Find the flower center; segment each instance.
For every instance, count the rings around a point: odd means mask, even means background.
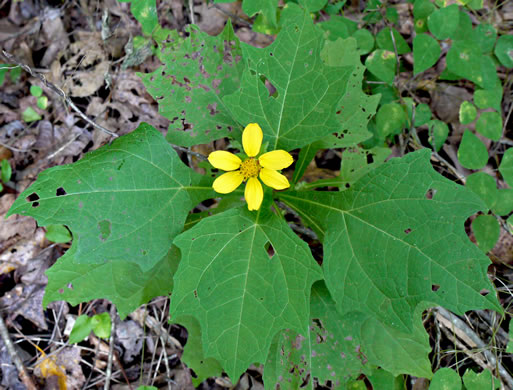
[[[257,159],[249,158],[241,163],[240,170],[240,172],[243,176],[245,181],[246,180],[252,177],[257,177],[259,173],[261,168]]]

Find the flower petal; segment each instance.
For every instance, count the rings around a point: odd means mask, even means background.
[[[245,190],[245,198],[247,202],[249,210],[257,210],[260,208],[263,198],[263,190],[262,186],[260,182],[257,178],[249,178],[246,185]]]
[[[277,190],[285,189],[290,187],[288,180],[285,176],[274,170],[266,168],[262,168],[260,172],[260,179],[268,186]]]
[[[261,146],[263,137],[263,133],[259,125],[255,123],[251,123],[246,126],[243,132],[242,137],[242,142],[244,150],[248,157],[255,157],[260,151]]]
[[[287,152],[283,150],[276,150],[264,154],[259,157],[259,162],[261,166],[269,169],[278,170],[286,168],[290,166],[293,162],[293,157]]]
[[[232,171],[238,169],[240,166],[242,161],[239,157],[229,152],[225,151],[214,151],[208,155],[208,160],[214,168],[220,169],[226,171]]]
[[[229,193],[235,190],[242,182],[244,178],[240,173],[240,171],[234,171],[228,172],[223,174],[217,178],[213,183],[213,188],[216,192],[224,194]]]

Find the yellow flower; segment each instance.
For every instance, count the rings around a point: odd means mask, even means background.
[[[277,190],[287,189],[290,185],[287,178],[277,171],[286,168],[292,164],[293,160],[292,156],[287,152],[283,150],[277,150],[262,154],[257,158],[260,152],[263,136],[262,130],[257,123],[252,123],[247,125],[243,132],[242,139],[243,148],[245,153],[248,157],[243,162],[238,156],[226,151],[215,151],[209,154],[208,160],[214,167],[228,172],[223,174],[216,179],[213,184],[213,188],[216,192],[224,194],[232,192],[244,181],[246,181],[245,196],[249,210],[259,210],[263,199],[263,189],[258,177],[266,185]]]

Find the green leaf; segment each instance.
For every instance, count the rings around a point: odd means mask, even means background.
[[[181,232],[188,213],[198,202],[192,199],[199,194],[204,199],[215,195],[209,186],[200,185],[202,177],[181,162],[180,158],[159,132],[149,125],[143,123],[133,132],[117,139],[111,144],[88,154],[81,160],[73,164],[54,167],[40,174],[37,181],[20,195],[9,211],[9,215],[16,213],[33,216],[41,227],[50,224],[66,224],[73,233],[75,246],[74,263],[96,265],[112,262],[131,263],[147,271],[156,265],[166,254],[173,242],[174,237]]]
[[[345,190],[345,184],[347,183],[352,184],[365,174],[383,164],[392,152],[389,148],[383,147],[375,147],[371,149],[366,149],[356,148],[352,150],[348,149],[344,150],[342,156],[340,172],[340,177],[342,178],[344,186],[340,188]],[[372,159],[372,163],[368,163],[369,158]]]
[[[499,237],[500,233],[500,226],[498,222],[494,216],[490,215],[480,215],[472,221],[472,229],[478,245],[481,250],[486,253],[494,247]]]
[[[435,5],[429,0],[415,0],[414,6],[413,9],[413,14],[415,19],[424,19],[429,17],[436,9]]]
[[[501,35],[497,41],[494,53],[501,63],[503,65],[508,68],[513,68],[513,35]]]
[[[459,111],[459,120],[461,124],[468,124],[475,120],[477,113],[476,107],[471,103],[467,101],[463,101],[460,106]]]
[[[342,314],[356,310],[366,313],[396,329],[407,332],[412,330],[415,308],[422,302],[443,306],[458,314],[477,307],[501,310],[493,293],[483,297],[479,292],[483,289],[494,290],[485,273],[490,261],[468,238],[463,227],[466,218],[484,207],[479,198],[471,192],[436,173],[430,165],[430,151],[422,150],[387,162],[365,176],[345,191],[334,193],[311,191],[278,193],[279,198],[325,233],[323,267],[326,283]]]
[[[154,30],[158,27],[158,21],[156,5],[156,0],[117,0],[123,2],[130,2],[130,9],[132,14],[139,23],[141,23],[143,33],[151,35]]]
[[[406,388],[405,380],[403,375],[394,376],[390,373],[380,368],[375,368],[371,374],[367,374],[367,377],[371,383],[374,389],[387,390],[402,390]]]
[[[488,160],[488,152],[486,147],[480,139],[470,131],[467,129],[464,133],[457,153],[459,161],[463,167],[470,169],[479,169],[483,168],[486,164]]]
[[[110,337],[111,333],[111,319],[109,313],[104,312],[104,313],[94,315],[91,319],[91,322],[93,326],[93,331],[97,337],[105,339]]]
[[[389,372],[388,377],[404,372],[419,376],[430,377],[431,373],[428,355],[430,349],[427,335],[422,326],[419,313],[414,332],[410,334],[403,333],[379,322],[367,314],[352,312],[341,315],[323,282],[316,282],[312,288],[311,305],[311,321],[308,334],[301,334],[288,330],[277,335],[273,341],[264,371],[264,381],[266,388],[273,389],[278,387],[296,389],[310,377],[310,387],[314,377],[321,386],[329,380],[338,385],[334,388],[345,388],[345,384],[362,373],[375,375],[374,380],[378,380],[376,370],[370,370],[371,365],[379,365]]]
[[[162,49],[160,60],[165,64],[152,73],[146,74],[139,74],[148,91],[159,102],[159,113],[171,121],[167,137],[171,143],[186,146],[205,143],[228,136],[232,130],[239,129],[239,124],[233,119],[228,108],[222,100],[224,96],[238,90],[243,66],[239,41],[229,21],[222,33],[214,37],[202,32],[195,26],[189,26],[189,38],[179,41],[173,46]],[[189,130],[183,131],[183,122],[189,125]]]
[[[384,49],[395,53],[394,45],[394,41],[392,39],[392,33],[395,41],[395,48],[397,48],[397,52],[399,55],[411,52],[411,49],[405,40],[402,36],[395,28],[385,27],[377,34],[376,39],[377,46],[381,49]]]
[[[194,370],[196,377],[191,377],[192,382],[195,387],[197,387],[205,380],[210,377],[221,376],[223,371],[221,366],[218,361],[212,358],[205,358],[203,349],[200,324],[193,316],[183,316],[178,319],[178,323],[187,328],[187,340],[181,360],[183,362],[190,368]]]
[[[462,377],[466,390],[500,389],[500,381],[492,376],[491,372],[488,370],[483,370],[480,374],[470,369],[467,370]]]
[[[435,39],[430,36],[426,34],[417,34],[413,41],[414,72],[415,75],[422,72],[434,65],[438,60],[440,56],[440,47],[438,43]]]
[[[359,55],[368,54],[374,47],[374,37],[371,32],[365,29],[359,29],[351,36],[357,40],[357,47]]]
[[[386,50],[379,49],[374,51],[366,58],[365,65],[369,71],[373,74],[379,79],[389,84],[393,83],[396,71],[396,57],[394,53]]]
[[[406,124],[407,119],[406,112],[400,104],[394,103],[389,103],[380,107],[380,108],[376,116],[376,124],[379,136],[384,138],[390,135],[396,135],[401,133]]]
[[[137,390],[158,390],[158,388],[154,386],[150,386],[142,385],[143,386],[138,386]]]
[[[497,200],[498,193],[497,186],[496,182],[494,178],[488,174],[483,172],[477,172],[470,175],[466,177],[466,187],[479,196],[488,208],[492,208],[495,204]]]
[[[336,107],[346,90],[347,81],[354,67],[333,67],[325,65],[321,60],[320,55],[322,41],[319,30],[314,26],[310,16],[288,4],[292,14],[272,45],[262,49],[247,45],[243,46],[244,57],[250,66],[244,72],[240,90],[224,98],[224,101],[240,124],[259,123],[264,133],[264,142],[269,142],[269,149],[283,149],[288,150],[304,146],[329,134],[339,131],[340,127],[336,113]],[[261,78],[263,75],[276,89],[276,95],[269,96],[269,92]]]
[[[427,18],[422,18],[420,19],[415,19],[415,25],[414,23],[415,32],[418,34],[424,33],[428,31]]]
[[[492,209],[495,214],[500,216],[507,215],[513,210],[513,189],[499,189],[497,193],[497,200]]]
[[[306,7],[309,12],[317,12],[321,10],[326,5],[327,1],[328,0],[307,0],[309,1],[305,1],[305,3]]]
[[[3,159],[0,163],[0,178],[3,183],[7,183],[11,179],[12,173],[12,168],[8,160],[7,159]]]
[[[355,38],[349,38],[345,40],[340,39],[334,42],[327,41],[320,55],[328,65],[333,66],[344,64],[351,64],[355,67],[348,80],[346,92],[338,104],[337,117],[339,124],[336,135],[330,135],[301,149],[296,165],[292,182],[296,183],[303,175],[309,163],[314,157],[318,150],[326,148],[332,148],[353,146],[371,137],[371,133],[367,129],[367,124],[375,112],[380,99],[380,95],[366,95],[362,90],[362,82],[365,69],[361,64],[356,51]]]
[[[513,148],[509,148],[504,153],[499,167],[499,171],[506,182],[509,186],[513,188]]]
[[[486,89],[495,87],[498,81],[495,64],[490,56],[482,54],[479,47],[474,42],[466,41],[455,41],[452,46],[447,55],[447,69],[451,72],[459,76],[467,79]]]
[[[494,88],[486,90],[479,90],[479,89],[474,92],[474,102],[478,108],[482,109],[491,108],[495,109],[498,113],[502,111],[501,107],[501,103],[503,91],[502,86],[499,81],[497,86]]]
[[[272,27],[277,27],[277,19],[276,15],[278,3],[278,0],[244,0],[242,6],[244,13],[251,17],[257,13],[262,12],[263,16],[267,19]]]
[[[462,387],[461,379],[457,372],[449,368],[442,368],[435,372],[435,373],[429,387],[429,390],[460,390]]]
[[[74,344],[82,341],[88,337],[93,328],[90,317],[86,315],[81,315],[77,317],[74,325],[69,337],[69,343]]]
[[[48,100],[47,96],[42,96],[38,98],[36,104],[39,107],[37,108],[43,109],[43,110],[47,108],[48,104]]]
[[[28,123],[40,120],[43,118],[30,106],[25,109],[25,110],[22,114],[22,120]]]
[[[265,362],[272,339],[277,332],[285,328],[293,329],[299,332],[305,332],[308,326],[310,294],[311,284],[322,277],[320,269],[314,260],[306,243],[298,238],[283,220],[263,207],[257,212],[251,212],[244,208],[230,210],[218,215],[207,218],[179,236],[176,241],[183,255],[176,275],[170,311],[172,319],[187,315],[194,316],[199,321],[205,356],[217,359],[234,383],[252,362]]]
[[[429,122],[432,116],[432,113],[430,108],[429,105],[425,104],[426,103],[422,103],[415,107],[415,117],[414,124],[416,127],[421,126]]]
[[[330,20],[324,21],[317,24],[317,26],[321,28],[323,32],[323,38],[327,41],[334,41],[338,39],[342,39],[349,38],[350,34],[345,24],[339,20],[335,19],[330,18]]]
[[[390,6],[386,8],[386,14],[385,16],[387,20],[394,24],[398,22],[399,18],[399,16],[398,12],[396,8],[392,6]]]
[[[428,122],[429,132],[429,137],[428,142],[433,146],[436,151],[440,150],[447,139],[449,132],[448,125],[444,122],[436,119]]]
[[[490,24],[486,23],[480,23],[473,31],[473,41],[479,44],[482,52],[487,54],[491,53],[494,47],[497,37],[497,32],[494,26]]]
[[[469,40],[469,37],[473,37],[472,21],[471,20],[467,13],[463,11],[459,11],[459,18],[457,27],[451,36],[452,41],[461,40]]]
[[[42,95],[43,91],[43,90],[40,86],[36,85],[31,85],[30,88],[30,92],[32,96],[39,97]]]
[[[169,294],[173,288],[172,277],[178,265],[180,257],[179,251],[174,247],[149,271],[144,272],[135,264],[128,262],[116,262],[110,261],[103,264],[92,265],[88,264],[79,264],[74,261],[76,249],[76,244],[72,246],[50,269],[46,271],[49,281],[45,291],[43,302],[45,308],[50,302],[64,300],[74,305],[96,299],[107,299],[116,305],[119,315],[122,319],[139,307],[155,297]]]
[[[48,225],[46,228],[46,233],[45,238],[49,241],[57,243],[66,243],[71,241],[72,237],[68,229],[63,225]]]
[[[438,9],[431,14],[428,18],[428,26],[431,33],[439,40],[444,40],[450,38],[455,31],[458,25],[459,19],[459,8],[455,3],[446,7]]]
[[[329,20],[321,22],[315,25],[319,27],[324,31],[324,37],[328,40],[336,40],[340,38],[346,39],[357,31],[357,23],[349,19],[339,15],[332,15]]]
[[[476,126],[476,130],[482,135],[494,141],[499,141],[502,135],[502,119],[500,114],[496,112],[483,112],[477,121]]]

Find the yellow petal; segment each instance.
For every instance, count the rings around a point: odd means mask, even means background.
[[[233,191],[241,184],[243,180],[243,176],[241,175],[239,171],[228,172],[223,174],[217,178],[213,183],[213,188],[216,192],[224,194],[229,193]]]
[[[254,178],[249,178],[246,185],[245,190],[245,198],[247,202],[249,210],[257,210],[260,208],[263,198],[263,189],[261,184],[258,179]]]
[[[283,150],[276,150],[264,154],[258,159],[261,166],[269,169],[278,170],[286,168],[290,166],[293,162],[293,157],[287,152]]]
[[[231,171],[235,170],[239,168],[241,164],[241,159],[237,156],[229,152],[225,151],[215,151],[210,153],[208,157],[208,161],[216,168],[226,171]]]
[[[288,180],[285,176],[274,170],[266,168],[262,168],[260,172],[260,179],[268,186],[277,190],[285,189],[290,187]]]
[[[245,153],[250,157],[255,157],[260,151],[261,146],[263,137],[262,131],[259,125],[255,123],[251,123],[246,126],[243,132],[242,138],[242,142]]]

